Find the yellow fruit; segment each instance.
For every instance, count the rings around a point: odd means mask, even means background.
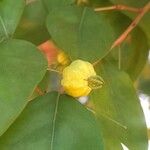
[[[94,69],[92,64],[86,61],[80,60],[75,60],[68,66],[63,70],[62,80],[61,81],[61,85],[62,85],[64,89],[67,94],[72,96],[75,97],[87,96],[91,91],[92,89],[93,88],[89,87],[89,79],[96,76],[96,73]]]

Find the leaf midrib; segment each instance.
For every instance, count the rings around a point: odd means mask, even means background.
[[[87,8],[86,7],[84,8],[83,9],[81,17],[79,24],[79,33],[82,29],[83,24],[85,17]]]
[[[58,109],[59,100],[60,96],[60,93],[58,93],[56,100],[56,105],[55,106],[53,119],[52,124],[52,130],[51,143],[51,149],[49,150],[53,150],[54,139],[55,133],[56,120]]]

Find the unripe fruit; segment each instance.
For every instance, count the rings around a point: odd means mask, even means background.
[[[92,80],[90,79],[96,76],[96,73],[94,69],[92,64],[86,61],[80,60],[74,60],[70,65],[66,67],[63,71],[62,77],[61,84],[62,85],[64,89],[67,94],[72,96],[75,97],[87,96],[91,91],[93,89],[88,85],[90,85],[89,82],[90,81]],[[100,83],[103,83],[101,80]],[[95,78],[94,81],[95,83]]]

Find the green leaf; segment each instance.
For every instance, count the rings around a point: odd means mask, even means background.
[[[116,0],[109,0],[115,4],[122,4],[127,5],[133,7],[141,8],[145,6],[149,1],[150,0],[139,0],[141,1],[134,0],[130,1],[132,0],[118,0],[120,1]],[[150,43],[150,33],[149,35],[150,31],[150,27],[149,29],[150,25],[150,13],[149,13],[145,14],[145,15],[139,23],[139,25],[143,30],[147,36],[149,41],[149,45]],[[136,15],[133,13],[127,11],[123,11],[123,13],[130,17],[131,19],[135,19],[135,18],[138,14]]]
[[[75,1],[77,0],[60,0],[62,1],[58,0],[42,0],[43,2],[43,6],[44,4],[45,8],[48,12],[57,7],[58,8],[59,6],[59,8],[71,5],[75,4]]]
[[[141,74],[139,79],[136,84],[137,84],[137,87],[140,93],[145,94],[149,96],[150,96],[150,65],[149,61],[148,61],[143,70]]]
[[[18,24],[23,11],[24,10],[25,2],[24,0],[0,0],[0,41],[13,35]]]
[[[14,123],[8,130],[0,139],[0,144],[1,150],[29,150],[42,150],[40,149],[47,150],[103,150],[102,142],[100,136],[99,131],[98,133],[96,122],[93,114],[89,111],[77,101],[70,97],[65,95],[60,95],[56,93],[51,93],[40,97],[33,101],[31,101],[22,113]]]
[[[104,116],[99,113],[97,113],[97,122],[99,122],[99,126],[100,130],[102,130],[104,145],[104,149],[107,150],[123,150],[120,139],[117,137],[121,134],[125,134],[124,131],[124,129],[121,129],[123,128],[117,125],[119,124],[110,118],[104,115]]]
[[[149,96],[150,96],[150,79],[140,79],[138,87],[139,91]]]
[[[21,20],[17,29],[14,36],[16,38],[23,39],[31,42],[37,45],[40,44],[50,38],[50,36],[47,30],[45,22],[46,18],[48,14],[43,4],[43,1],[41,0],[36,0],[38,1],[34,1],[27,4],[23,13]]]
[[[0,122],[0,135],[2,135],[17,117],[23,109],[27,103],[30,97],[36,86],[42,79],[45,73],[47,68],[47,64],[46,60],[42,54],[38,50],[35,46],[25,41],[17,40],[10,40],[4,42],[0,44],[0,115],[1,113]]]
[[[69,54],[72,59],[80,59],[78,58],[84,59],[88,61],[95,61],[100,58],[104,57],[110,48],[113,41],[114,41],[112,28],[111,27],[108,22],[103,15],[101,15],[97,16],[95,12],[91,9],[90,8],[73,6],[69,7],[70,6],[62,8],[56,9],[58,8],[51,10],[47,20],[47,25],[50,35],[51,33],[52,38],[56,43],[59,47]]]
[[[129,149],[134,150],[147,150],[148,144],[147,134],[147,130],[146,125],[144,119],[144,115],[138,98],[134,89],[131,81],[127,74],[122,71],[120,71],[115,67],[111,64],[107,62],[107,63],[103,61],[100,68],[97,68],[98,74],[102,76],[105,82],[105,85],[100,89],[96,91],[95,90],[91,96],[91,98],[95,105],[95,110],[99,119],[101,122],[105,138],[106,148],[107,146],[111,146],[113,147],[113,142],[109,139],[114,140],[115,144],[117,139],[119,144],[120,142],[124,143]],[[115,148],[115,150],[120,150],[120,148]],[[112,145],[108,145],[110,144],[110,141]],[[113,150],[111,149],[107,148],[109,149],[107,150]]]

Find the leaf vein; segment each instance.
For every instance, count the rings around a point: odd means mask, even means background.
[[[54,139],[55,133],[56,120],[58,109],[58,107],[60,94],[59,92],[56,100],[56,104],[55,107],[53,120],[52,123],[52,131],[51,144],[51,149],[49,150],[53,150]]]
[[[84,8],[82,14],[81,19],[79,25],[79,34],[80,32],[81,31],[84,20],[87,8]]]
[[[4,22],[2,17],[0,15],[0,21],[2,26],[4,30],[5,35],[8,39],[9,36]]]

